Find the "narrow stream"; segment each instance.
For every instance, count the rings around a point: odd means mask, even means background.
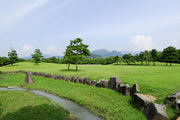
[[[103,120],[103,119],[94,114],[88,110],[77,104],[69,100],[56,96],[52,94],[47,93],[43,91],[37,90],[30,90],[22,88],[6,88],[0,87],[0,90],[12,90],[25,91],[29,91],[37,95],[46,97],[47,98],[59,104],[64,107],[64,109],[70,112],[76,116],[79,120]]]

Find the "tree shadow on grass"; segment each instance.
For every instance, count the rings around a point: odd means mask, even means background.
[[[71,70],[66,69],[62,69],[59,71],[68,72],[76,72],[83,71],[85,70],[80,69],[77,71],[74,69],[69,69]]]
[[[60,107],[59,106],[44,104],[40,105],[34,107],[30,106],[24,107],[15,112],[11,113],[7,113],[6,115],[2,117],[2,120],[75,120],[75,118],[73,117],[66,111]]]

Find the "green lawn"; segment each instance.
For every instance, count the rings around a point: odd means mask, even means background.
[[[55,103],[48,100],[48,99],[34,95],[34,94],[28,92],[16,91],[0,91],[0,120],[73,120],[73,119],[75,120],[71,114],[70,114],[61,107]]]
[[[34,89],[40,89],[57,95],[63,97],[67,98],[74,101],[79,104],[86,107],[87,108],[98,115],[103,117],[108,120],[145,120],[145,118],[142,112],[143,111],[138,110],[132,103],[131,105],[131,98],[128,96],[124,96],[115,91],[109,89],[103,88],[98,88],[93,86],[83,85],[84,84],[66,82],[61,80],[56,80],[40,77],[33,76],[34,80],[35,78],[35,83],[31,85],[25,85],[24,83],[24,79],[25,75],[23,74],[13,74],[1,75],[0,73],[0,76],[6,76],[10,79],[2,80],[0,80],[0,86],[9,86],[13,85],[24,86],[25,88]],[[34,102],[36,102],[35,99]],[[15,100],[14,103],[16,102]]]
[[[18,63],[14,66],[8,66],[0,67],[0,70],[5,71],[25,70],[58,74],[74,76],[89,77],[93,80],[108,79],[112,76],[119,76],[123,82],[132,85],[137,82],[140,86],[140,89],[142,93],[150,94],[156,97],[158,103],[164,103],[167,96],[179,90],[180,90],[180,64],[174,64],[170,68],[170,66],[166,67],[164,63],[158,63],[158,66],[142,66],[128,65],[130,66],[122,65],[80,65],[80,71],[75,71],[73,70],[67,71],[67,65],[62,64],[42,63],[38,65],[28,62],[24,62],[22,63]],[[133,120],[139,119],[143,120],[144,118],[141,112],[138,112],[136,108],[132,105],[130,97],[123,96],[116,92],[108,89],[98,88],[90,86],[72,83],[67,83],[67,82],[48,79],[39,77],[35,77],[36,81],[34,85],[27,86],[28,88],[41,89],[46,90],[55,94],[71,99],[76,102],[88,108],[92,111],[101,116],[105,117],[106,119]],[[12,74],[9,74],[9,79],[0,82],[0,86],[15,85],[24,85],[24,75],[20,74],[16,75]],[[168,113],[172,118],[174,114],[172,110],[168,108]],[[73,65],[72,68],[76,68]]]
[[[123,82],[132,85],[137,82],[140,86],[141,92],[151,94],[158,98],[158,102],[163,102],[167,96],[175,92],[180,89],[180,65],[178,64],[174,64],[174,65],[170,67],[170,66],[166,67],[165,64],[158,63],[157,62],[158,66],[132,66],[134,65],[129,66],[123,65],[124,66],[116,65],[79,65],[80,71],[77,71],[79,72],[73,70],[69,71],[65,70],[67,69],[67,65],[63,64],[42,63],[38,65],[34,65],[36,64],[28,62],[24,62],[22,63],[18,63],[14,66],[10,66],[0,67],[0,70],[5,71],[22,70],[42,72],[57,74],[86,77],[90,77],[91,80],[97,80],[104,79],[108,80],[112,76],[119,76]],[[70,67],[75,68],[73,65]]]

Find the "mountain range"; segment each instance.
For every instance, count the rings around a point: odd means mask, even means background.
[[[110,51],[106,49],[100,49],[92,51],[91,50],[91,55],[87,57],[90,58],[101,58],[113,56],[120,56],[121,57],[125,54],[130,53],[134,55],[136,54],[136,52],[128,51],[118,51],[114,50]],[[53,57],[53,55],[43,54],[44,58],[48,58]],[[31,59],[31,56],[26,56],[28,57],[22,57],[25,59]],[[63,56],[54,56],[57,58],[63,58]]]

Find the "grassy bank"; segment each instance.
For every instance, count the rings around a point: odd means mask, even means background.
[[[35,81],[35,83],[31,85],[24,85],[24,74],[9,74],[7,75],[0,75],[1,76],[6,76],[10,79],[2,80],[0,80],[0,86],[7,86],[14,85],[23,86],[30,89],[39,89],[44,90],[57,95],[63,97],[70,99],[83,106],[84,106],[90,110],[98,115],[103,117],[108,120],[145,120],[145,118],[142,112],[142,111],[137,110],[137,108],[132,104],[131,103],[131,98],[120,94],[115,91],[109,89],[93,87],[93,86],[84,85],[76,83],[71,83],[59,80],[55,80],[41,77],[34,77]]]
[[[55,103],[48,100],[46,98],[40,97],[28,92],[16,91],[0,91],[0,120],[73,120],[73,119],[75,120],[73,116],[66,111],[61,107]]]

